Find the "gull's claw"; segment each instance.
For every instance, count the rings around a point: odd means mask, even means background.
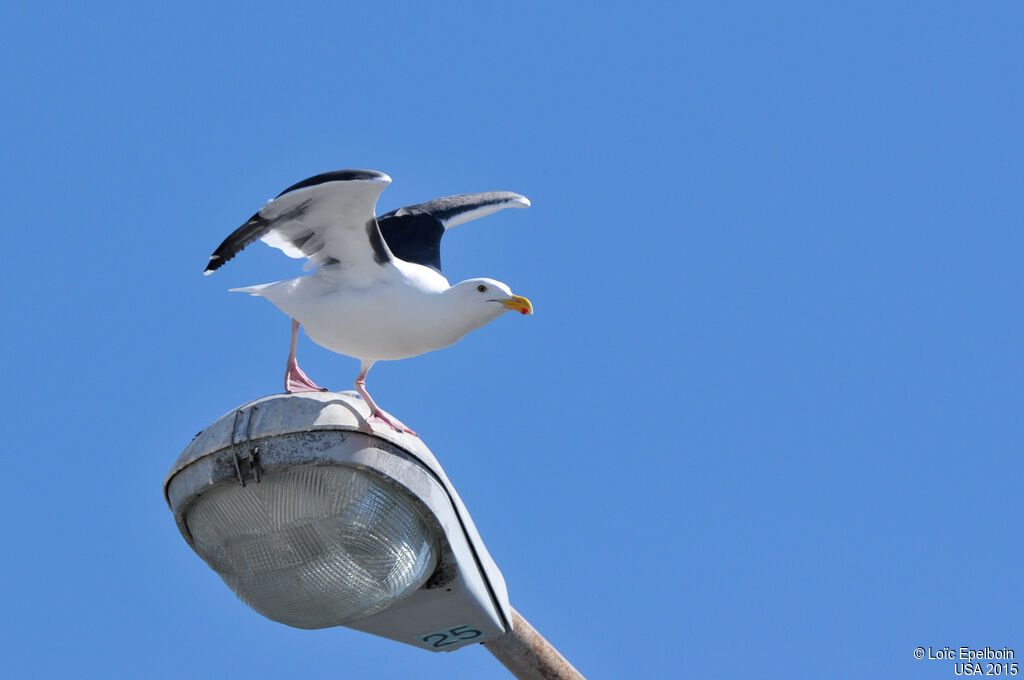
[[[396,431],[406,433],[414,436],[418,436],[415,432],[389,417],[384,411],[377,410],[368,417],[367,421],[372,430],[373,423],[380,423],[389,426]]]
[[[288,362],[285,378],[285,389],[286,393],[294,393],[320,391],[328,391],[327,389],[319,386],[306,375],[298,366],[296,362],[293,360]]]

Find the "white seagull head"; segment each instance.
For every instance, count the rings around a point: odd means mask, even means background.
[[[522,314],[533,314],[532,303],[525,297],[514,295],[506,284],[489,278],[475,278],[463,281],[454,285],[442,295],[451,300],[451,304],[458,306],[463,314],[480,320],[480,325],[484,325],[507,311],[516,311]]]

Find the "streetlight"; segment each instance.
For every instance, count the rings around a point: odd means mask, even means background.
[[[370,434],[360,430],[370,411],[354,392],[271,395],[233,409],[197,435],[176,461],[164,484],[165,496],[186,541],[245,603],[271,620],[305,629],[346,626],[432,651],[449,651],[481,642],[519,678],[583,678],[510,605],[504,579],[488,553],[466,509],[435,457],[418,437],[389,430]]]

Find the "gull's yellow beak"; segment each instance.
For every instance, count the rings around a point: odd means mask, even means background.
[[[507,309],[518,311],[522,314],[533,314],[533,308],[531,303],[527,298],[519,296],[513,296],[509,299],[500,301]]]

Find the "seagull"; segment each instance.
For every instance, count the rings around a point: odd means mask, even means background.
[[[532,315],[533,307],[527,298],[514,295],[506,284],[489,278],[475,278],[451,285],[441,272],[440,240],[448,229],[506,208],[529,208],[530,200],[514,192],[490,192],[449,196],[405,207],[375,218],[377,198],[392,179],[384,173],[367,170],[341,170],[315,175],[287,188],[227,237],[210,257],[204,276],[214,272],[257,238],[295,259],[307,258],[302,269],[316,273],[288,280],[231,289],[267,299],[292,319],[291,340],[284,381],[286,393],[324,391],[299,368],[296,357],[297,336],[300,325],[314,342],[332,351],[358,359],[362,363],[354,384],[357,392],[370,408],[369,426],[380,423],[401,432],[416,434],[383,411],[369,395],[365,383],[368,371],[377,361],[404,359],[446,347],[510,310]]]

